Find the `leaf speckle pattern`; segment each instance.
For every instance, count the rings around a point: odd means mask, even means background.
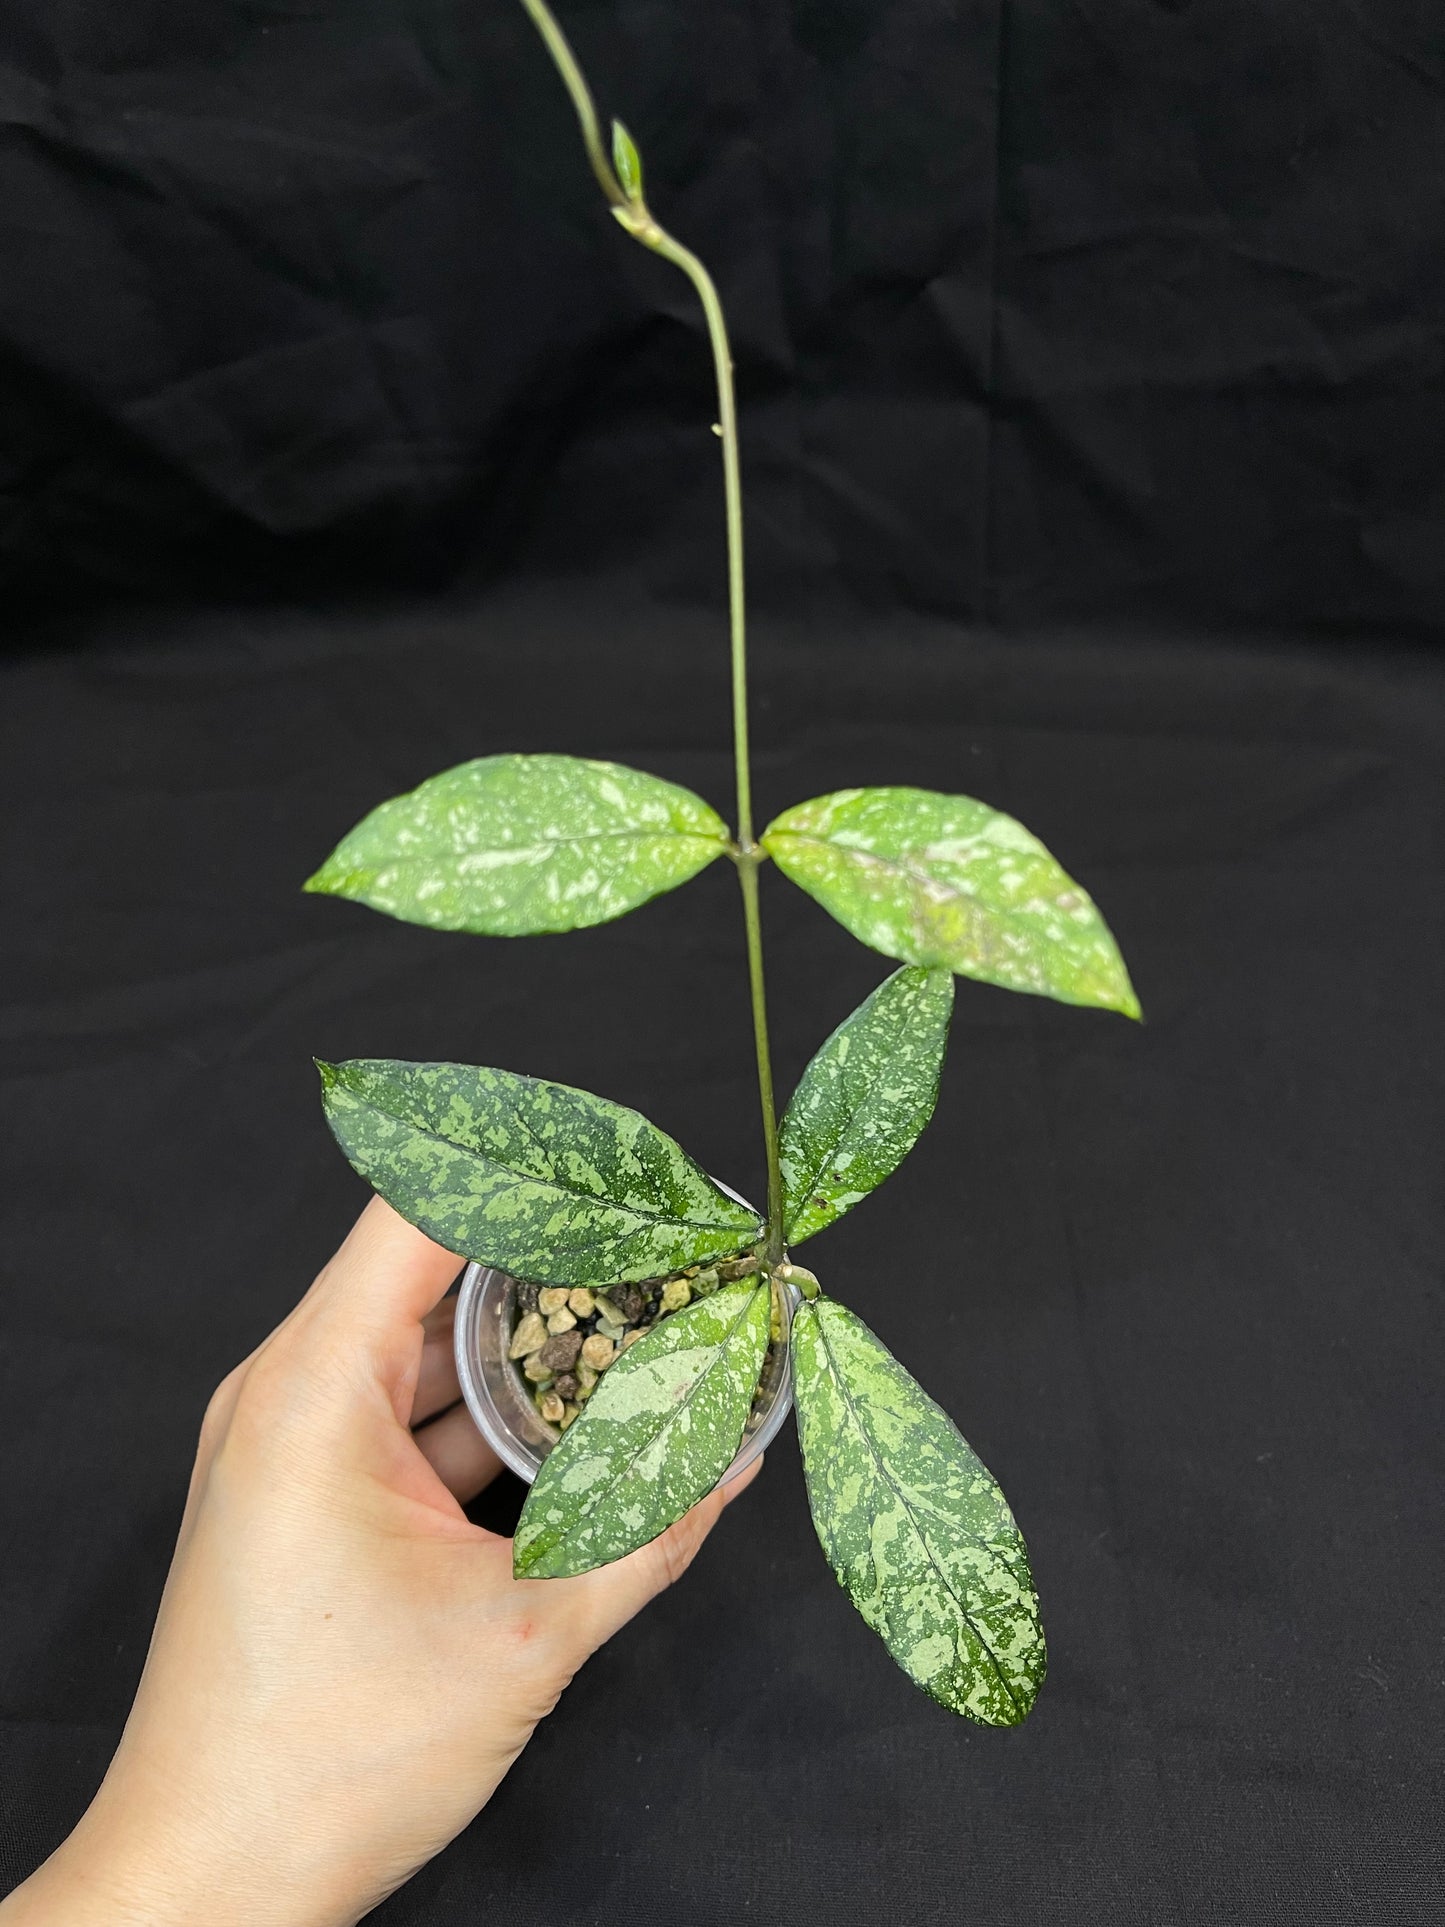
[[[886,1180],[912,1147],[934,1111],[953,1000],[952,975],[944,968],[905,967],[892,975],[827,1039],[809,1064],[787,1110],[781,1133],[786,1236],[795,1245],[822,1229]]]
[[[865,1622],[878,1633],[899,1665],[940,1704],[983,1723],[1012,1726],[1027,1716],[1042,1684],[1046,1662],[1045,1645],[1025,1545],[1000,1488],[950,1420],[852,1312],[823,1297],[799,1308],[792,1329],[795,1398],[811,1509],[822,1548]]]
[[[499,1070],[453,1064],[355,1060],[337,1065],[319,1064],[327,1120],[353,1167],[401,1214],[447,1249],[525,1279],[569,1286],[650,1278],[741,1251],[761,1230],[755,1215],[722,1192],[674,1141],[637,1112],[569,1087]]]
[[[726,1288],[660,1321],[608,1369],[580,1417],[543,1462],[513,1537],[516,1576],[542,1578],[574,1575],[623,1556],[657,1536],[716,1485],[738,1451],[769,1341],[770,1288],[749,1280]]]
[[[480,758],[433,777],[408,794],[382,804],[353,829],[305,886],[308,891],[351,898],[397,918],[435,928],[503,936],[555,933],[607,922],[686,881],[724,852],[728,828],[710,806],[686,788],[617,764],[548,754]]]
[[[794,807],[775,819],[760,840],[779,868],[866,945],[909,963],[941,967],[1009,989],[1140,1016],[1139,1004],[1114,939],[1089,896],[1022,825],[976,799],[905,787],[844,790]]]

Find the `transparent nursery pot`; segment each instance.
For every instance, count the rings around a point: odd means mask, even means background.
[[[469,1263],[460,1288],[455,1321],[455,1356],[460,1387],[468,1409],[481,1434],[506,1466],[529,1484],[562,1433],[540,1417],[518,1363],[507,1357],[516,1313],[516,1280],[496,1269]],[[794,1286],[783,1286],[783,1333],[779,1342],[769,1348],[759,1389],[740,1448],[721,1483],[729,1483],[760,1456],[780,1430],[792,1405],[789,1326],[801,1296]]]

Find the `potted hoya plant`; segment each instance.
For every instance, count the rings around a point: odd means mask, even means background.
[[[767,1182],[765,1213],[716,1182],[647,1118],[601,1097],[499,1068],[368,1060],[320,1065],[326,1118],[351,1163],[402,1216],[472,1263],[491,1315],[464,1325],[492,1391],[488,1409],[519,1446],[503,1455],[536,1475],[513,1539],[516,1574],[539,1579],[581,1572],[625,1555],[663,1531],[770,1435],[795,1403],[812,1517],[829,1564],[899,1665],[943,1706],[990,1725],[1016,1724],[1030,1712],[1045,1674],[1045,1646],[1025,1544],[999,1486],[941,1407],[793,1254],[882,1183],[914,1144],[934,1109],[957,976],[1137,1018],[1140,1008],[1115,942],[1090,897],[1020,823],[973,798],[908,787],[847,788],[793,805],[756,832],[750,781],[741,486],[731,358],[723,311],[707,269],[652,216],[636,145],[618,122],[605,149],[592,97],[566,39],[542,0],[523,0],[571,96],[596,180],[624,231],[686,273],[700,297],[715,362],[727,532],[736,795],[732,827],[700,795],[636,769],[560,755],[491,755],[444,772],[370,813],[305,885],[435,929],[511,938],[580,929],[622,916],[722,859],[736,867],[744,922]],[[898,968],[822,1043],[778,1121],[765,1000],[759,875],[767,863]]]

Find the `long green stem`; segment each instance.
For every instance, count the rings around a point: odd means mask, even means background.
[[[701,301],[714,359],[724,476],[730,618],[732,711],[737,805],[737,861],[743,904],[760,1103],[767,1164],[768,1208],[767,1257],[775,1265],[783,1259],[783,1199],[779,1142],[767,1018],[757,871],[764,856],[754,838],[749,733],[742,491],[732,359],[725,318],[716,288],[703,262],[655,222],[638,192],[626,193],[607,157],[591,92],[565,36],[544,0],[521,0],[544,41],[573,101],[590,163],[616,218],[636,240],[679,268],[689,278]]]
[[[613,207],[623,208],[628,201],[613,172],[603,144],[598,118],[588,85],[564,33],[543,0],[522,0],[523,5],[540,34],[573,102],[590,164],[606,198]]]

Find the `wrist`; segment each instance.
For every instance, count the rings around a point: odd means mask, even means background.
[[[180,1812],[129,1811],[107,1785],[72,1834],[40,1869],[0,1905],[0,1927],[146,1927],[262,1927],[354,1927],[369,1904],[339,1891],[328,1867],[306,1863],[303,1838],[290,1834],[286,1865],[279,1865],[262,1839],[227,1838],[222,1828],[193,1830]]]

